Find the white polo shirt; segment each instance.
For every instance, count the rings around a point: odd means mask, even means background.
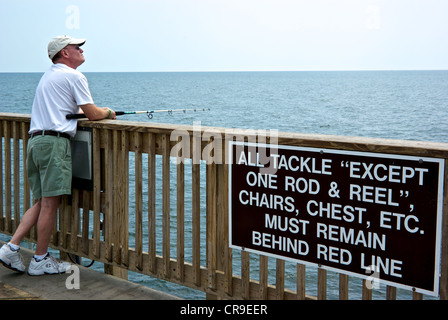
[[[29,133],[44,130],[49,130],[66,133],[73,137],[76,133],[77,124],[77,120],[67,120],[65,115],[79,112],[79,105],[93,104],[93,100],[91,96],[86,77],[80,72],[61,63],[57,63],[52,65],[45,73],[42,77],[38,85],[32,108],[31,119],[31,123]]]

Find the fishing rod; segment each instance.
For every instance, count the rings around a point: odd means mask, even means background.
[[[152,120],[154,112],[155,113],[167,113],[170,115],[174,112],[181,112],[186,113],[187,111],[191,111],[195,112],[200,111],[207,111],[211,110],[209,108],[205,108],[199,109],[193,108],[195,109],[177,109],[157,110],[135,111],[114,111],[117,116],[121,115],[138,114],[147,114],[148,118]],[[70,114],[66,115],[66,119],[74,119],[87,118],[86,114],[81,113],[77,113],[79,114]]]

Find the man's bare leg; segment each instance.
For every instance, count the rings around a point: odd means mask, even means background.
[[[10,241],[12,244],[19,245],[22,240],[34,225],[37,223],[41,209],[41,200],[37,201],[32,207],[27,210],[23,216],[17,229]]]
[[[37,244],[35,252],[35,255],[42,255],[47,253],[48,247],[53,231],[57,216],[57,210],[59,206],[60,202],[61,196],[57,196],[53,197],[43,197],[41,200],[41,208],[39,216],[37,223],[37,236],[38,234]]]

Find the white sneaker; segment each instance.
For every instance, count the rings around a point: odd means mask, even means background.
[[[25,270],[24,261],[22,256],[19,250],[15,251],[12,250],[9,245],[5,244],[0,248],[0,262],[6,267],[12,270],[23,273]]]
[[[59,274],[67,272],[71,267],[70,263],[61,261],[61,260],[55,258],[48,253],[43,260],[37,262],[34,257],[31,259],[30,264],[28,270],[28,274],[34,276],[34,275],[55,274]]]

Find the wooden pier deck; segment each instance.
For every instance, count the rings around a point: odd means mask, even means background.
[[[58,275],[30,276],[26,273],[22,274],[12,271],[0,265],[0,301],[3,300],[178,300],[178,297],[151,289],[147,287],[90,269],[80,266],[79,281],[80,285],[79,289],[68,289],[66,286],[67,278],[72,275],[69,273]],[[24,258],[26,267],[28,265],[33,253],[29,250],[25,248],[21,248],[21,252]],[[5,243],[0,241],[0,247]]]

